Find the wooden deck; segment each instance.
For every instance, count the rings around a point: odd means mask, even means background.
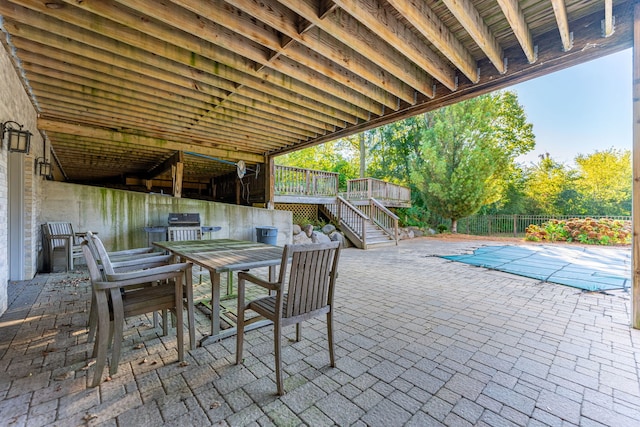
[[[372,178],[365,178],[349,180],[347,184],[347,190],[344,194],[338,191],[339,174],[337,173],[276,165],[275,170],[274,182],[275,190],[275,203],[319,204],[318,205],[335,203],[339,195],[354,205],[369,205],[369,200],[373,198],[386,207],[411,207],[411,196],[409,188]]]

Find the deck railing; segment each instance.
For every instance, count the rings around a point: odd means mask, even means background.
[[[275,170],[274,183],[276,195],[311,196],[336,196],[338,193],[338,173],[276,165]]]
[[[405,203],[411,202],[411,193],[409,188],[395,184],[372,178],[361,178],[348,181],[346,200],[366,200],[373,198],[383,201],[391,201]]]
[[[331,218],[330,219],[334,221],[345,231],[350,234],[355,242],[353,243],[359,242],[361,246],[359,247],[366,247],[366,224],[369,219],[368,217],[342,197],[338,196],[336,199],[335,203],[322,205],[325,211]]]
[[[399,218],[392,212],[375,199],[371,198],[367,207],[364,213],[389,236],[398,244],[399,236],[399,231],[398,224]]]

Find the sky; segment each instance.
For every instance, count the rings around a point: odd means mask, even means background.
[[[589,154],[611,148],[620,149],[632,149],[632,49],[627,50],[507,88],[515,91],[533,129],[536,139],[536,147],[532,152],[516,160],[527,165],[538,160],[538,155],[548,152],[554,160],[573,166],[577,154]]]

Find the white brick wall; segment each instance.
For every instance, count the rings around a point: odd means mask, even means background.
[[[34,165],[36,157],[42,157],[43,149],[43,138],[37,130],[37,113],[12,63],[11,57],[4,44],[0,44],[0,122],[12,120],[24,125],[26,129],[32,132],[30,154],[17,156],[24,162],[24,180],[25,266],[22,277],[29,279],[36,275],[37,265],[39,240],[39,232],[36,220],[40,204],[42,187],[42,179],[34,174]],[[0,315],[7,309],[7,289],[9,276],[8,203],[8,153],[4,142],[0,150]],[[4,33],[0,33],[0,37],[4,37]]]

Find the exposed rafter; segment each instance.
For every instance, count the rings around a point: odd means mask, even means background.
[[[507,69],[504,59],[502,49],[495,38],[491,31],[475,8],[470,0],[443,0],[443,2],[472,38],[475,42],[486,55],[499,73],[505,73]]]
[[[533,64],[537,59],[537,55],[530,30],[519,4],[518,0],[497,0],[506,18],[510,25],[513,32],[520,44],[530,64]]]
[[[571,36],[566,9],[565,0],[551,0],[558,28],[559,33],[561,37],[563,48],[565,52],[571,50],[573,43]]]
[[[605,0],[605,16],[603,24],[603,33],[604,37],[608,37],[612,35],[615,29],[614,25],[613,4],[613,0]]]
[[[456,90],[455,72],[434,52],[395,18],[384,10],[378,0],[334,0],[336,4],[346,11],[385,41],[394,40],[393,47],[428,73],[450,90]]]
[[[471,54],[449,30],[426,3],[420,1],[386,0],[400,13],[428,40],[446,57],[449,58],[454,65],[473,82],[477,82],[479,78],[477,64]]]

